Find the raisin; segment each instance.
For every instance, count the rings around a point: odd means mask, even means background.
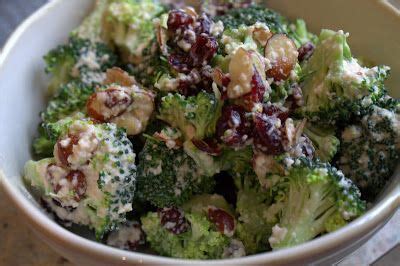
[[[312,55],[314,51],[315,47],[313,43],[309,42],[308,42],[304,44],[298,49],[298,58],[299,62],[302,62],[309,59]]]
[[[57,141],[57,156],[61,164],[65,166],[70,166],[70,164],[68,160],[68,158],[73,152],[73,146],[78,144],[79,140],[79,137],[75,135],[69,134],[68,134],[67,138],[62,139]]]
[[[160,221],[162,226],[170,232],[177,235],[185,232],[189,230],[190,225],[189,223],[184,216],[184,212],[179,209],[175,207],[170,207],[168,208],[164,208],[160,210],[159,211]]]

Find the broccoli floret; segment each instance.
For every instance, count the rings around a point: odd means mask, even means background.
[[[369,68],[360,66],[356,59],[352,58],[349,46],[346,41],[347,35],[341,31],[336,32],[329,30],[322,30],[314,52],[308,61],[304,65],[302,71],[302,87],[304,99],[304,105],[300,109],[300,114],[309,118],[314,122],[322,124],[335,124],[339,121],[345,123],[349,121],[353,115],[358,113],[368,101],[375,101],[384,95],[385,91],[383,83],[389,72],[389,68],[385,66]]]
[[[245,8],[237,8],[229,10],[224,15],[220,16],[216,16],[214,19],[215,22],[222,21],[225,29],[235,29],[242,25],[249,26],[253,25],[258,22],[266,24],[273,33],[287,33],[287,26],[288,22],[285,18],[276,12],[261,6],[253,5]]]
[[[221,154],[218,158],[220,162],[221,168],[223,171],[227,171],[233,176],[241,175],[243,174],[247,174],[250,170],[252,166],[253,150],[251,145],[247,145],[239,149],[235,149],[228,147],[223,147]]]
[[[197,167],[196,163],[181,149],[169,149],[163,142],[148,136],[144,147],[139,155],[137,191],[139,198],[150,202],[157,207],[174,206],[180,205],[190,199],[191,195],[212,191],[215,182],[212,177],[208,177],[202,174]]]
[[[213,259],[222,258],[225,248],[229,247],[230,239],[226,235],[215,230],[212,223],[208,220],[206,216],[196,213],[185,213],[184,217],[190,224],[190,228],[186,232],[179,234],[175,234],[171,232],[164,226],[161,223],[160,215],[157,213],[150,213],[141,218],[143,231],[146,233],[146,239],[152,248],[161,255],[163,255],[180,258],[197,259]]]
[[[342,143],[339,155],[338,163],[338,167],[358,185],[364,197],[369,200],[373,200],[382,189],[386,182],[392,175],[400,156],[400,101],[388,97],[386,106],[382,100],[380,103],[384,108],[374,105],[369,109],[369,113],[361,117],[359,121],[346,127],[341,134],[341,141]]]
[[[328,129],[324,129],[308,125],[307,124],[303,131],[306,136],[311,140],[315,149],[315,154],[317,158],[324,162],[330,162],[333,158],[337,152],[339,147],[340,143],[339,139],[335,136],[335,132]]]
[[[43,122],[39,127],[39,137],[34,140],[33,146],[33,150],[35,154],[41,158],[52,156],[54,146],[56,142],[59,137],[67,132],[69,127],[75,120],[84,118],[84,114],[78,112],[73,115],[66,117],[55,122]]]
[[[72,35],[66,44],[61,45],[51,51],[44,57],[46,64],[46,72],[51,74],[50,84],[48,89],[50,95],[56,95],[61,85],[65,85],[70,81],[77,79],[87,85],[93,85],[101,83],[105,77],[104,71],[109,68],[116,65],[117,61],[117,57],[105,44],[98,42],[94,43],[87,39],[83,39]]]
[[[300,46],[309,42],[316,43],[317,39],[318,40],[317,36],[312,33],[308,32],[305,21],[301,19],[298,19],[288,25],[288,34],[294,41],[297,47],[301,47]]]
[[[195,162],[197,166],[197,168],[200,173],[211,177],[220,172],[220,167],[221,169],[220,163],[216,157],[212,156],[205,152],[200,150],[194,145],[192,141],[189,140],[184,142],[183,147],[186,154],[192,158]]]
[[[217,121],[220,116],[223,103],[219,91],[215,89],[214,94],[212,94],[202,91],[195,96],[186,97],[179,94],[169,94],[161,99],[158,118],[168,123],[172,126],[180,129],[186,139],[201,139],[213,135],[215,131]]]
[[[159,16],[164,11],[164,7],[156,1],[150,0],[145,0],[141,1],[135,0],[112,0],[106,9],[103,20],[102,36],[106,41],[108,43],[115,45],[121,53],[124,60],[137,64],[142,61],[143,53],[144,49],[148,46],[155,37],[155,31],[153,19]]]
[[[85,107],[87,100],[91,94],[95,91],[93,87],[77,81],[73,81],[61,86],[58,93],[53,97],[49,101],[45,110],[41,114],[42,121],[46,123],[50,122],[55,122],[72,114],[76,112],[85,112]]]
[[[278,204],[271,205],[272,199],[271,194],[267,190],[262,188],[256,176],[250,173],[250,175],[235,177],[235,184],[238,190],[237,195],[236,210],[239,215],[236,233],[238,238],[243,242],[247,254],[252,254],[263,251],[268,250],[268,237],[271,235],[272,227],[277,221],[277,214],[280,209]]]
[[[360,193],[357,187],[339,171],[335,168],[326,163],[314,162],[304,158],[297,160],[289,172],[287,176],[283,177],[273,188],[276,194],[276,202],[283,204],[278,223],[273,227],[271,236],[269,242],[273,249],[276,249],[293,246],[310,240],[317,236],[333,229],[337,229],[363,213],[365,209],[365,202],[360,199]]]
[[[236,224],[233,210],[222,196],[214,194],[205,194],[195,196],[189,201],[184,204],[181,209],[175,208],[176,207],[160,209],[157,213],[149,213],[145,216],[141,218],[143,229],[147,235],[147,240],[150,244],[150,246],[162,255],[166,255],[174,257],[197,259],[211,259],[242,256],[245,255],[243,244],[239,241],[233,238]]]
[[[97,42],[102,42],[101,36],[102,24],[102,20],[105,12],[109,4],[110,0],[96,0],[96,3],[92,11],[83,21],[79,27],[72,32],[72,34],[82,39],[87,39],[94,43]]]
[[[65,221],[88,226],[95,230],[96,238],[100,240],[104,234],[114,229],[118,224],[125,222],[125,213],[132,211],[132,199],[134,195],[136,175],[135,156],[131,144],[123,130],[119,129],[113,124],[95,124],[86,120],[74,120],[67,128],[59,138],[54,148],[54,157],[35,161],[28,161],[25,166],[24,179],[39,190],[46,204],[57,217]]]

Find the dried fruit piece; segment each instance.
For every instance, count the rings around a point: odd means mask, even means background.
[[[184,216],[184,212],[179,209],[175,207],[170,207],[168,208],[164,208],[160,210],[159,211],[160,221],[162,226],[170,232],[177,235],[185,232],[189,229],[190,225],[189,223]]]
[[[286,80],[297,63],[298,53],[295,43],[287,36],[284,34],[274,34],[268,41],[265,47],[265,58],[269,60],[271,67],[266,73],[268,77],[272,77],[275,81]]]
[[[304,44],[298,49],[298,58],[299,62],[301,62],[305,60],[308,60],[312,55],[314,51],[315,47],[314,43],[308,42]]]
[[[110,121],[111,119],[120,115],[126,111],[128,107],[132,104],[132,97],[128,93],[121,89],[116,87],[112,87],[102,91],[96,92],[90,96],[87,102],[87,112],[90,117],[102,122]]]
[[[282,138],[281,129],[280,131],[281,125],[281,120],[274,116],[269,116],[262,114],[257,113],[255,116],[255,123],[254,142],[255,148],[269,155],[277,155],[283,152]]]
[[[182,10],[173,10],[171,11],[170,11],[168,16],[167,25],[169,31],[174,32],[178,29],[181,28],[186,27],[193,23],[194,20],[192,16]]]
[[[78,144],[79,140],[79,137],[75,135],[69,134],[66,138],[58,140],[56,144],[55,155],[56,159],[63,165],[66,166],[70,166],[70,162],[68,160],[69,156],[73,153],[73,146]]]
[[[246,116],[245,110],[242,106],[236,105],[231,105],[223,107],[222,114],[217,123],[217,128],[216,133],[218,138],[224,143],[229,146],[233,146],[235,147],[243,145],[251,136],[252,124]]]
[[[75,192],[74,195],[74,200],[78,202],[82,199],[86,192],[87,187],[86,178],[82,171],[76,170],[71,170],[66,177],[67,180],[71,183],[73,191]]]
[[[198,67],[203,66],[208,64],[210,60],[211,60],[217,51],[218,47],[218,44],[215,38],[207,35],[205,33],[201,33],[203,34],[198,35],[195,42],[192,46],[189,52],[191,58],[192,64],[194,67]]]
[[[234,217],[222,209],[214,207],[215,206],[209,206],[208,209],[208,219],[213,223],[214,223],[218,231],[228,236],[233,236],[235,225]]]
[[[198,149],[207,153],[210,155],[214,156],[218,156],[221,152],[221,148],[218,144],[215,139],[210,139],[198,140],[192,139],[191,141]]]

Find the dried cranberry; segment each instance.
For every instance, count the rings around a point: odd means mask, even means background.
[[[167,23],[168,30],[173,31],[175,31],[180,28],[189,26],[189,25],[193,23],[193,17],[190,15],[181,10],[173,10],[169,12]]]
[[[268,116],[264,114],[255,114],[255,123],[254,142],[255,148],[269,155],[275,155],[279,154],[283,152],[282,137],[281,132],[278,126],[281,122],[280,119],[273,116]]]
[[[230,146],[239,146],[244,144],[251,136],[251,130],[252,126],[250,121],[246,116],[245,110],[242,106],[236,105],[231,105],[223,107],[222,114],[217,123],[217,128],[216,133],[219,139],[227,145]]]
[[[164,208],[160,210],[159,211],[160,221],[162,226],[170,232],[177,235],[185,232],[189,230],[190,225],[189,223],[184,216],[184,212],[179,209],[175,207],[170,207],[168,208]]]
[[[208,210],[208,219],[213,223],[214,223],[218,231],[229,236],[232,236],[234,231],[235,226],[234,217],[222,209],[214,207],[209,207]]]
[[[252,100],[255,102],[262,102],[263,100],[266,88],[261,76],[255,68],[254,67],[254,72],[251,83],[252,87],[252,91],[251,92],[252,96]]]
[[[87,188],[86,178],[82,171],[77,170],[73,170],[71,171],[70,171],[66,177],[66,178],[72,185],[74,192],[75,192],[74,199],[79,202],[81,200],[85,193]]]
[[[313,43],[309,42],[308,42],[304,44],[298,49],[298,58],[299,62],[301,62],[305,60],[308,60],[312,55],[314,51],[315,47]]]
[[[221,148],[218,144],[215,139],[211,139],[197,140],[193,139],[192,142],[198,149],[207,153],[210,155],[214,156],[218,156],[221,152]]]
[[[210,34],[211,26],[212,23],[209,17],[204,13],[202,13],[197,20],[195,24],[196,25],[194,29],[196,33],[196,34],[207,33],[205,34]]]
[[[189,73],[192,67],[192,60],[189,56],[182,53],[173,53],[169,56],[168,61],[169,65],[173,68],[178,72],[183,73]]]
[[[285,109],[287,108],[280,107],[273,104],[264,104],[263,107],[263,113],[267,115],[268,116],[274,116],[280,119],[283,124],[289,116],[289,112]]]
[[[69,134],[68,134],[67,138],[61,139],[57,141],[57,155],[58,159],[62,165],[67,166],[71,165],[70,164],[68,160],[68,158],[73,152],[73,146],[78,144],[79,140],[79,137],[75,135]]]
[[[215,54],[217,52],[218,46],[216,39],[203,33],[199,35],[198,34],[196,41],[192,46],[189,52],[191,58],[193,62],[193,66],[199,67],[208,64]]]

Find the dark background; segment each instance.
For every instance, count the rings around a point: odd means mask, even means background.
[[[48,1],[46,0],[0,0],[0,48],[3,46],[8,37],[20,22],[35,10]]]

